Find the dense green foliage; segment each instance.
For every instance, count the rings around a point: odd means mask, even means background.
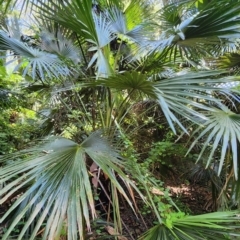
[[[35,20],[26,29],[16,17],[8,20],[8,24],[2,23],[0,33],[0,49],[3,60],[0,65],[0,161],[0,204],[7,209],[0,219],[0,224],[6,226],[2,235],[3,240],[15,235],[19,239],[58,239],[63,236],[70,240],[94,238],[102,236],[101,227],[97,227],[99,221],[105,225],[113,224],[115,234],[123,235],[127,228],[123,220],[121,205],[129,204],[129,211],[139,217],[150,215],[153,223],[143,235],[134,238],[159,240],[177,239],[181,240],[206,239],[233,239],[240,236],[239,229],[239,163],[240,122],[239,105],[239,72],[240,6],[239,1],[214,0],[210,1],[204,0],[174,1],[163,6],[158,5],[153,1],[82,0],[44,1],[44,0],[22,2],[20,18],[29,10]],[[197,182],[204,181],[211,189],[214,212],[195,216],[171,197],[169,190],[165,188],[164,182],[172,172],[184,178]],[[3,3],[1,11],[8,11],[18,3],[10,0]]]

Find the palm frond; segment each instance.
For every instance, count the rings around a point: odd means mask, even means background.
[[[180,51],[182,55],[191,56],[196,55],[205,55],[217,50],[216,46],[222,46],[232,44],[234,44],[240,34],[238,26],[239,26],[239,6],[238,2],[228,1],[224,0],[218,1],[214,0],[203,9],[199,11],[193,11],[193,15],[181,16],[181,23],[179,19],[173,16],[172,11],[168,14],[165,12],[163,13],[169,15],[170,20],[172,17],[178,24],[164,31],[160,36],[159,42],[154,42],[152,49],[171,52],[172,57],[176,52]],[[184,12],[189,15],[187,7]],[[149,43],[149,47],[151,48],[151,43]]]
[[[239,34],[238,26],[239,24],[239,6],[238,2],[234,1],[230,1],[222,0],[218,1],[214,0],[216,1],[211,1],[211,3],[207,5],[205,9],[194,16],[193,21],[191,21],[191,25],[186,26],[186,31],[185,33],[186,39],[192,37],[196,38],[201,37],[212,37],[216,36],[221,39],[225,39],[238,38]]]
[[[235,237],[240,236],[239,232],[239,227],[237,223],[239,222],[239,212],[216,212],[212,213],[193,216],[182,216],[169,219],[168,223],[162,224],[157,225],[150,229],[139,238],[139,240],[152,240],[150,239],[159,240],[204,240],[202,239],[211,240],[215,240],[226,237]]]
[[[8,19],[8,22],[6,31],[8,32],[9,36],[15,39],[20,40],[22,35],[22,33],[20,25],[18,20],[15,15],[15,17],[11,18]]]
[[[176,122],[185,132],[186,130],[179,121],[174,114],[175,113],[181,115],[186,119],[197,122],[201,119],[207,119],[201,111],[202,110],[212,110],[211,104],[221,105],[220,100],[213,97],[210,93],[217,91],[221,91],[222,89],[216,87],[217,82],[227,82],[231,80],[227,78],[212,79],[213,75],[217,72],[211,71],[201,72],[191,72],[178,76],[156,82],[154,85],[158,101],[166,117],[171,128],[175,131],[174,124],[172,123]],[[231,95],[230,91],[225,93]]]
[[[158,19],[160,20],[160,24],[162,24],[158,27],[161,27],[162,31],[163,31],[178,25],[181,24],[182,18],[183,13],[185,12],[187,7],[186,3],[189,3],[189,1],[183,0],[184,1],[179,1],[179,3],[177,5],[175,2],[169,3],[160,9],[158,13]]]
[[[98,76],[109,76],[111,73],[111,67],[109,63],[107,45],[115,38],[113,30],[111,25],[109,21],[103,12],[97,13],[92,9],[92,4],[88,1],[84,0],[83,2],[75,1],[71,2],[71,4],[64,5],[54,5],[55,10],[54,11],[46,5],[43,4],[41,11],[47,13],[47,18],[50,18],[62,25],[66,27],[79,34],[87,43],[87,47],[89,52],[93,52],[93,54],[88,54],[92,56],[87,67],[91,67],[95,64],[96,71]]]
[[[112,88],[119,90],[119,91],[124,90],[129,90],[132,94],[136,91],[140,91],[139,92],[154,98],[155,95],[153,86],[152,82],[147,80],[147,75],[136,72],[132,71],[134,72],[127,72],[125,73],[112,76],[107,79],[99,79],[95,84],[99,85],[103,85]]]
[[[102,48],[108,44],[109,44],[112,39],[114,38],[111,24],[110,23],[104,14],[101,13],[97,15],[96,13],[93,13],[93,17],[95,25],[96,32],[97,34],[97,41],[93,43],[96,44],[97,48]]]
[[[154,16],[154,14],[153,10],[149,11],[150,6],[143,1],[138,1],[137,3],[133,1],[131,1],[128,5],[125,10],[122,10],[118,8],[112,8],[108,10],[107,15],[110,20],[111,20],[112,24],[113,27],[118,34],[125,36],[125,38],[138,43],[144,42],[145,38],[149,39],[148,38],[152,37],[150,31],[149,32],[149,27],[153,24],[149,22],[150,18]]]
[[[4,203],[7,199],[15,194],[19,191],[24,191],[12,205],[0,220],[1,223],[11,215],[9,214],[15,214],[8,229],[2,238],[2,240],[8,239],[12,231],[21,219],[26,219],[23,227],[18,237],[20,239],[25,235],[28,228],[33,225],[33,230],[27,239],[34,239],[41,228],[45,224],[43,239],[50,239],[57,238],[60,234],[63,226],[67,223],[68,229],[67,234],[69,239],[86,239],[83,234],[86,230],[85,223],[89,232],[90,230],[90,221],[96,217],[96,214],[92,190],[91,177],[88,171],[89,156],[109,178],[112,184],[125,198],[133,209],[131,201],[120,184],[117,179],[117,174],[129,186],[134,186],[127,176],[123,173],[121,169],[124,164],[119,158],[118,154],[112,150],[107,141],[100,137],[101,133],[96,133],[80,145],[66,139],[60,138],[48,141],[42,145],[17,153],[13,158],[13,162],[2,167],[0,175],[0,183],[8,182],[8,184],[0,190],[1,199],[0,204]],[[3,164],[6,158],[0,158]],[[24,155],[25,159],[18,158]]]
[[[240,54],[236,52],[237,53],[228,53],[224,55],[219,57],[219,58],[214,61],[213,61],[216,66],[223,69],[230,68],[235,68],[240,66]]]
[[[53,53],[57,55],[61,58],[68,60],[71,59],[73,63],[76,64],[80,62],[80,50],[75,46],[73,44],[70,40],[66,40],[60,30],[56,31],[55,35],[51,33],[46,30],[42,30],[40,34],[41,42],[41,49],[48,52]]]
[[[90,40],[89,42],[93,41],[98,43],[98,36],[96,32],[94,18],[93,20],[93,15],[92,2],[87,0],[78,1],[78,0],[71,1],[71,4],[68,0],[61,2],[55,3],[53,0],[50,7],[44,0],[40,0],[37,2],[41,5],[39,7],[38,5],[39,13],[36,17],[50,19],[67,28],[72,30],[74,32],[85,38],[85,40]]]
[[[215,109],[215,111],[211,111],[206,114],[207,120],[202,123],[202,126],[200,126],[194,131],[192,136],[197,136],[191,145],[188,152],[194,147],[201,138],[206,137],[202,145],[202,149],[197,160],[199,160],[203,155],[206,149],[211,145],[211,148],[206,167],[211,163],[214,154],[221,144],[221,156],[219,162],[218,175],[220,174],[228,148],[230,148],[232,153],[233,160],[234,174],[236,179],[238,179],[238,167],[237,142],[240,142],[239,129],[240,131],[240,115],[232,112],[226,108],[222,109]]]
[[[13,56],[16,57],[13,61],[19,61],[18,65],[16,66],[15,70],[18,70],[23,65],[23,74],[24,76],[31,71],[31,75],[33,79],[40,78],[43,80],[47,77],[45,77],[46,74],[49,78],[58,77],[63,77],[68,76],[72,74],[72,70],[68,68],[68,66],[63,63],[56,55],[46,52],[39,50],[41,49],[31,47],[16,39],[9,37],[6,32],[0,31],[0,50],[9,50],[13,52]]]
[[[154,19],[155,13],[154,6],[158,3],[153,3],[147,2],[143,0],[138,0],[140,1],[129,1],[124,7],[124,14],[126,17],[127,28],[130,30],[134,29],[135,27],[147,22],[152,19]]]
[[[94,44],[92,45],[94,46],[90,47],[88,51],[93,51],[95,52],[92,57],[87,67],[91,67],[94,63],[96,60],[96,64],[95,67],[97,72],[97,76],[106,77],[107,77],[111,74],[112,70],[110,64],[109,65],[109,60],[107,56],[109,56],[109,50],[107,45],[114,39],[114,35],[110,24],[105,15],[100,13],[99,15],[93,13],[93,17],[95,25],[95,28],[97,35],[96,41],[89,41]]]
[[[110,9],[106,12],[107,19],[108,18],[110,22],[111,20],[111,25],[115,32],[121,34],[126,34],[128,30],[126,22],[126,18],[123,12],[119,9],[115,7],[114,7]]]
[[[123,12],[119,9],[115,7],[110,9],[106,12],[106,16],[109,21],[110,21],[111,25],[112,28],[115,34],[119,34],[119,38],[120,37],[124,36],[127,39],[137,42],[143,41],[144,37],[145,32],[146,33],[144,25],[142,22],[138,25],[134,24],[136,25],[132,28],[129,28],[128,25],[126,16],[124,12]]]

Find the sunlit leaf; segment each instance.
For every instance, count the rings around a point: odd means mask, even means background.
[[[15,71],[19,70],[20,66],[24,66],[23,75],[30,73],[33,79],[40,79],[44,80],[47,76],[50,78],[67,76],[71,75],[72,71],[68,66],[63,63],[57,56],[57,55],[46,52],[39,49],[31,47],[20,41],[16,39],[10,37],[4,32],[0,30],[0,50],[9,50],[13,52],[13,56],[15,59],[11,61],[20,61],[15,68]]]

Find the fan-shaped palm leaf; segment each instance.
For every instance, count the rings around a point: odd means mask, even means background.
[[[205,8],[199,11],[193,11],[193,15],[189,16],[188,7],[182,12],[181,21],[179,24],[179,19],[170,12],[168,13],[169,9],[167,8],[163,14],[170,16],[164,18],[166,19],[170,18],[171,21],[176,21],[176,25],[169,29],[162,29],[163,33],[160,37],[159,43],[154,42],[153,48],[170,52],[172,56],[180,50],[181,54],[186,55],[190,55],[209,54],[212,50],[216,49],[216,45],[219,46],[230,43],[235,43],[235,40],[240,37],[239,24],[240,21],[239,16],[239,11],[240,7],[238,2],[234,1],[229,2],[225,0],[218,1],[214,0],[207,4]],[[181,11],[182,9],[182,5],[180,5]]]
[[[103,13],[94,12],[91,2],[84,0],[82,1],[72,1],[71,4],[67,2],[61,5],[54,4],[54,10],[47,5],[43,3],[41,9],[45,14],[47,18],[50,18],[56,21],[60,24],[66,27],[79,34],[88,44],[88,51],[93,52],[91,59],[88,64],[88,67],[91,67],[96,61],[96,65],[97,76],[109,76],[111,73],[111,67],[109,63],[108,49],[104,47],[109,44],[114,37],[114,33],[109,21]]]
[[[70,39],[72,36],[72,32],[67,30],[55,23],[53,24],[45,19],[34,18],[34,23],[38,25],[39,30],[37,33],[35,30],[35,35],[34,44],[38,46],[41,50],[56,54],[61,58],[64,58],[64,60],[72,60],[72,62],[77,63],[81,60],[79,54],[80,50],[75,47],[71,41],[66,39],[66,35]],[[7,32],[11,38],[16,39],[21,41],[25,36],[21,30],[20,21],[15,17],[8,21],[7,28]],[[38,41],[37,36],[41,36]],[[32,45],[28,41],[27,45]]]
[[[240,115],[232,112],[226,108],[221,109],[215,109],[215,111],[211,111],[206,114],[207,120],[203,122],[202,126],[201,126],[194,131],[193,136],[197,135],[196,139],[193,142],[188,152],[194,147],[201,138],[206,137],[204,141],[202,149],[197,160],[199,160],[202,156],[207,147],[211,146],[211,148],[206,167],[210,164],[213,156],[220,144],[221,146],[221,157],[219,163],[218,174],[220,174],[228,148],[231,148],[233,159],[233,163],[235,178],[238,179],[238,169],[237,146],[237,142],[240,142],[239,129],[240,131]]]
[[[134,71],[132,72],[125,72],[125,73],[112,76],[107,79],[101,79],[97,80],[95,84],[99,85],[103,85],[112,88],[119,90],[123,90],[138,91],[149,96],[154,98],[155,94],[154,92],[153,83],[152,82],[147,80],[147,76],[144,74],[139,73]]]
[[[60,30],[56,31],[55,34],[56,36],[46,30],[44,30],[40,33],[41,43],[41,49],[51,53],[57,54],[60,58],[63,58],[67,60],[72,60],[72,62],[76,64],[80,62],[80,50],[76,47],[73,44],[70,40],[66,40]]]
[[[141,19],[142,21],[138,23],[137,25],[135,20],[134,22],[134,26],[131,22],[133,18],[126,18],[129,16],[125,14],[129,12],[129,13],[133,14],[130,16],[133,17],[134,16],[134,20],[135,19],[141,16],[135,15],[134,15],[134,11],[128,11],[128,9],[132,9],[130,7],[132,5],[131,2],[129,7],[129,8],[126,9],[126,13],[121,10],[115,7],[111,8],[106,11],[106,16],[107,18],[111,23],[112,28],[115,34],[120,34],[119,38],[120,37],[124,36],[125,38],[135,42],[140,43],[144,42],[145,39],[147,34],[151,34],[147,31],[146,32],[147,19]],[[140,12],[142,6],[138,6]],[[139,14],[138,11],[137,14]],[[139,4],[134,4],[137,5]]]
[[[123,12],[119,9],[115,7],[114,7],[110,9],[106,12],[107,17],[111,22],[112,27],[116,33],[125,34],[127,33],[128,29],[127,30],[126,18]]]
[[[16,158],[25,155],[24,159],[15,160],[1,169],[0,178],[0,184],[7,182],[9,183],[0,190],[1,199],[0,204],[4,203],[7,199],[19,191],[24,191],[12,205],[0,220],[1,222],[8,218],[11,213],[16,214],[2,239],[7,239],[20,220],[26,218],[24,226],[19,234],[18,239],[22,239],[30,225],[35,226],[28,239],[34,239],[45,222],[44,234],[42,239],[55,239],[60,235],[63,225],[67,225],[67,233],[68,239],[80,239],[84,240],[85,224],[90,231],[90,219],[96,217],[91,181],[91,176],[88,171],[88,167],[89,157],[98,165],[110,180],[112,184],[125,198],[132,208],[131,202],[117,179],[116,173],[128,187],[134,185],[122,171],[121,168],[124,164],[119,158],[118,154],[112,150],[107,141],[100,137],[100,133],[95,133],[80,145],[66,139],[56,139],[55,141],[47,142],[44,145],[24,151],[15,155]],[[1,157],[2,164],[6,160]]]
[[[239,222],[239,217],[238,212],[218,212],[214,213],[193,216],[175,217],[174,219],[170,219],[170,225],[165,224],[165,225],[160,224],[150,229],[139,238],[139,240],[193,240],[204,240],[202,239],[211,240],[224,239],[224,237],[234,237],[240,236],[239,232],[239,227],[237,223]]]
[[[83,37],[87,40],[98,42],[98,36],[95,27],[95,23],[93,17],[92,1],[84,0],[79,1],[75,0],[70,2],[67,0],[56,3],[53,1],[51,1],[51,6],[43,0],[39,0],[38,3],[40,4],[39,9],[41,14],[37,17],[41,18],[44,17],[44,18],[51,19],[62,25]]]
[[[34,80],[38,77],[45,79],[46,73],[49,78],[62,76],[66,76],[70,75],[72,71],[55,55],[42,51],[39,49],[31,47],[16,39],[10,37],[4,32],[0,30],[0,50],[10,50],[15,54],[12,56],[19,56],[15,59],[21,62],[16,66],[15,70],[19,70],[20,66],[25,66],[23,73],[24,77],[31,69],[31,75]]]
[[[213,60],[213,65],[214,63],[217,67],[222,68],[230,68],[239,67],[240,65],[240,54],[238,53],[230,53],[226,54],[218,58],[217,60]]]
[[[154,7],[159,3],[153,2],[155,1],[151,2],[143,0],[140,0],[136,2],[134,1],[129,1],[124,10],[124,13],[126,17],[127,24],[127,28],[130,30],[134,29],[135,27],[144,23],[147,23],[147,20],[152,19],[154,19],[155,13],[154,15],[155,11]]]
[[[177,3],[175,1],[169,2],[159,10],[158,14],[158,18],[160,21],[162,31],[167,31],[165,30],[170,29],[182,23],[183,18],[192,17],[190,16],[197,12],[197,10],[192,3],[192,1],[186,0],[182,0]]]

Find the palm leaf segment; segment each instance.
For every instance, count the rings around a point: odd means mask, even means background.
[[[38,232],[44,223],[47,223],[44,233],[43,239],[52,239],[60,235],[62,229],[66,224],[68,229],[67,235],[69,240],[82,239],[86,238],[82,235],[78,235],[85,232],[85,221],[89,231],[90,229],[90,213],[92,218],[96,217],[94,201],[92,194],[92,187],[90,175],[88,173],[87,161],[88,155],[95,162],[110,179],[113,187],[117,189],[126,199],[131,206],[131,202],[116,178],[117,173],[121,178],[129,186],[133,185],[130,181],[123,173],[120,168],[124,163],[117,159],[118,155],[113,151],[101,137],[98,132],[87,139],[81,146],[69,140],[63,139],[57,139],[40,147],[33,149],[24,151],[16,157],[18,157],[24,154],[31,157],[15,161],[11,164],[1,169],[0,178],[0,185],[11,179],[16,179],[1,189],[0,192],[1,197],[0,204],[6,201],[8,198],[22,189],[27,189],[13,204],[0,220],[2,222],[13,212],[16,216],[1,240],[8,239],[11,232],[21,219],[26,219],[25,223],[17,239],[21,239],[26,233],[30,226],[35,226],[28,239],[35,239]]]

